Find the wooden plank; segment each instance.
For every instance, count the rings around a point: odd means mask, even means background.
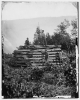
[[[22,52],[26,52],[37,51],[45,51],[45,48],[41,47],[42,48],[37,48],[32,50],[30,49],[31,48],[27,49],[15,50],[16,53]],[[48,47],[47,49],[48,51],[52,49],[55,50],[62,50],[60,49],[62,48],[58,47],[53,48],[55,47],[51,48]]]
[[[30,59],[30,62],[36,66],[43,66],[43,62],[45,65],[45,60],[42,58],[46,56],[42,55],[42,52],[45,52],[45,48],[47,48],[47,51],[49,55],[48,61],[50,62],[48,63],[55,64],[56,64],[56,53],[57,53],[61,52],[61,48],[60,47],[62,46],[55,47],[57,46],[52,45],[42,46],[37,45],[34,47],[29,47],[29,49],[19,50],[16,51],[16,55],[17,53],[16,58],[17,58],[19,59],[15,62],[18,64],[26,66],[26,63],[29,62]],[[28,58],[29,55],[33,55],[33,57],[32,58]],[[58,61],[57,61],[58,63],[60,62]]]
[[[48,47],[47,51],[54,50],[52,51],[57,50],[61,50],[61,48],[55,48],[49,49]],[[37,50],[32,50],[35,51],[45,51],[45,49],[35,49]]]
[[[55,57],[57,55],[55,54],[50,54],[47,56],[51,57]],[[36,56],[43,57],[44,56],[45,58],[45,55],[33,55],[33,57],[38,57]]]
[[[32,60],[29,62],[34,63],[45,63],[47,61],[43,60],[41,61],[37,60],[39,61],[36,60],[32,61]],[[17,60],[16,63],[26,63],[30,61],[24,61],[20,60],[22,61]],[[53,62],[53,60],[48,60],[49,63],[52,63],[56,62],[55,58]],[[57,62],[59,62],[58,60]]]
[[[61,45],[56,45],[58,46],[52,45],[34,45],[35,48],[52,48],[61,47]]]
[[[26,58],[22,60],[41,60],[46,58],[39,57],[35,57],[33,58]],[[50,57],[47,59],[51,60],[56,59],[56,57]]]
[[[36,55],[42,55],[42,53],[40,52],[36,52],[32,53],[28,53],[29,56],[31,54]],[[48,52],[48,54],[56,54],[58,52]]]
[[[51,48],[61,47],[61,45],[29,45],[28,48],[50,48],[53,47]]]
[[[34,65],[41,66],[45,66],[47,64],[43,63],[45,64],[39,64],[33,63],[35,64],[30,64],[32,65],[36,66]],[[56,63],[48,63],[50,64],[57,65],[57,64],[61,65],[63,63],[58,63],[54,62]],[[24,65],[24,66],[28,64],[21,63],[23,64],[20,63],[18,63],[16,64],[21,66]]]
[[[40,52],[36,52],[32,53],[27,54],[30,55],[28,54],[38,55],[42,55],[42,53]],[[60,53],[56,51],[54,52],[48,52],[49,55],[55,55],[56,53]]]
[[[55,52],[48,52],[49,55],[56,55],[56,53],[60,53],[62,51],[57,52],[59,51]]]
[[[45,56],[39,55],[36,56],[36,55],[31,58],[43,58],[44,57],[45,59]],[[55,55],[49,55],[48,59],[51,58],[53,58],[57,56]]]
[[[33,55],[32,59],[33,58],[37,58],[40,57],[41,58],[46,56],[44,55]],[[56,55],[49,55],[49,59],[51,57],[56,57]]]
[[[45,62],[31,62],[32,64],[36,63],[34,64],[45,64]],[[49,62],[49,64],[53,63],[51,64],[56,63],[61,63],[59,62],[53,61],[55,62]]]
[[[30,53],[26,52],[22,52],[24,51],[18,52],[16,53],[18,54],[24,55],[27,54],[25,55],[30,54],[42,54],[44,52],[40,50],[35,50],[33,51],[28,52]],[[61,49],[57,50],[55,50],[51,49],[46,52],[50,53],[53,52],[54,53],[61,52]],[[45,50],[44,51],[45,53]]]
[[[33,52],[28,53],[24,53],[20,52],[22,53],[18,53],[15,55],[38,55],[36,54],[41,55],[42,55],[43,52],[41,51],[35,51]],[[49,54],[54,54],[62,52],[60,51],[62,50],[51,51],[53,50],[46,52]]]
[[[62,51],[60,50],[56,50],[50,49],[52,50],[47,51],[47,53],[58,53]],[[40,50],[39,51],[35,51],[32,53],[27,53],[30,54],[35,54],[38,53],[36,54],[41,53],[42,54],[44,52]]]
[[[18,57],[17,59],[20,61],[26,61],[30,60],[35,61],[35,60],[38,61],[45,59],[46,58],[38,57],[27,58],[23,59],[21,56],[20,60],[19,59]],[[56,58],[56,56],[52,56],[48,58],[49,62],[51,60],[55,60]]]
[[[40,57],[44,56],[45,58],[45,55],[41,55],[43,54],[39,55],[33,55],[33,57]]]
[[[33,61],[37,60],[36,61],[46,60],[43,58],[38,57],[36,58],[31,58],[21,59],[19,60],[18,58],[18,61],[26,61],[30,60],[31,61],[32,60]],[[56,59],[55,57],[52,58],[51,56],[48,60],[48,61],[52,61]]]
[[[25,58],[25,60],[41,60],[43,58]]]
[[[32,66],[38,66],[36,67],[41,66],[45,66],[47,64],[45,63],[41,64],[43,63],[31,63]],[[54,62],[52,62],[48,64],[58,65],[62,65],[62,63],[56,62],[58,63]],[[17,65],[22,66],[27,66],[27,63],[17,63]]]
[[[62,50],[59,48],[55,48],[57,49],[47,49],[47,52],[51,52],[60,51]],[[36,49],[38,50],[34,50],[31,52],[45,52],[45,49]]]
[[[30,53],[26,54],[27,55],[42,55],[42,53],[40,52],[33,52],[35,53]],[[53,55],[54,54],[62,52],[60,51],[52,51],[48,52],[49,55]],[[15,54],[18,55],[25,55],[25,54]]]
[[[56,57],[55,53],[54,55],[52,54],[53,55],[49,55],[49,57]]]
[[[45,64],[39,64],[41,63],[38,64],[34,63],[31,65],[38,66],[45,66],[47,64],[43,63]],[[57,63],[49,63],[51,64],[55,64]],[[61,63],[59,63],[56,64],[60,64]]]

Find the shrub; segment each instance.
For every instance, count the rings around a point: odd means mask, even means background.
[[[38,68],[34,68],[32,71],[31,75],[31,79],[35,81],[37,81],[41,80],[41,79],[43,75],[43,70],[42,70]]]
[[[30,94],[31,93],[34,86],[34,83],[32,82],[30,82],[30,79],[31,71],[33,69],[29,68],[16,68],[10,67],[7,65],[5,65],[4,68],[4,85],[5,89],[7,89],[5,90],[4,89],[3,87],[2,91],[6,91],[5,92],[7,97],[10,98],[19,98],[20,97],[21,98],[24,94],[24,92],[28,98],[28,95],[26,94]],[[8,95],[9,93],[9,89],[6,88],[6,87],[10,88],[13,94],[10,94],[10,96]],[[3,95],[4,96],[5,96],[4,92]]]

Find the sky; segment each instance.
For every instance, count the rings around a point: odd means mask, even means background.
[[[68,2],[64,3],[66,2],[57,2],[53,3],[55,2],[51,2],[47,1],[49,2],[36,2],[24,3],[26,2],[19,3],[15,3],[11,2],[6,4],[3,9],[2,14],[2,20],[8,20],[23,19],[35,18],[40,17],[53,17],[68,16],[76,16],[77,11],[76,10],[74,6],[73,7],[72,3]]]
[[[40,28],[44,30],[45,33],[50,32],[48,33],[53,34],[54,30],[60,22],[64,20],[63,18],[65,17],[69,19],[71,20],[73,17],[74,16],[77,17],[77,9],[71,4],[73,3],[67,2],[68,3],[62,2],[51,2],[47,1],[49,2],[28,2],[30,3],[21,2],[23,3],[19,2],[21,3],[10,2],[6,3],[4,7],[3,6],[2,15],[2,29],[4,36],[4,44],[5,52],[8,53],[12,53],[16,48],[17,47],[20,45],[23,45],[26,38],[29,37],[29,39],[32,43],[34,35],[34,34],[36,30],[37,25],[38,27],[38,22],[40,27]],[[72,17],[68,18],[69,16],[73,16]],[[62,17],[63,15],[64,17]]]

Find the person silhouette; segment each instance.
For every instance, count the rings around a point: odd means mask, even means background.
[[[47,63],[48,59],[48,53],[46,49],[45,51],[45,60]]]

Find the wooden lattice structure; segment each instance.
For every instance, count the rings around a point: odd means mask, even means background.
[[[27,66],[26,65],[26,63],[30,62],[32,66],[40,66],[38,67],[42,66],[45,66],[45,63],[48,62],[50,64],[61,64],[60,62],[59,55],[60,51],[61,53],[61,47],[59,44],[58,46],[52,45],[43,46],[41,45],[31,45],[25,48],[26,49],[15,50],[14,53],[14,57],[17,58],[16,63],[17,61],[17,65]],[[46,57],[46,53],[47,55],[47,60]]]

